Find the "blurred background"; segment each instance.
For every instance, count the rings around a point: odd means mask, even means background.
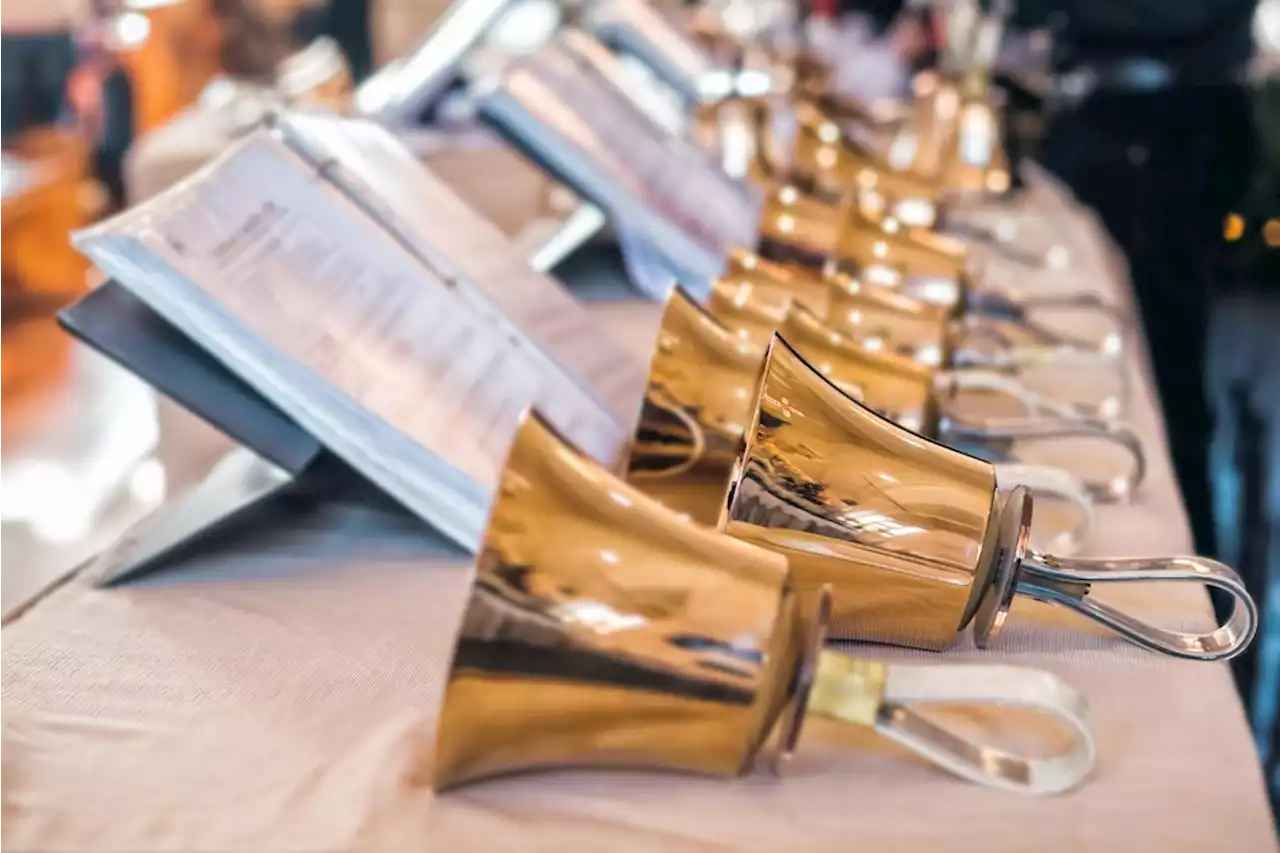
[[[6,618],[165,499],[203,474],[222,447],[215,441],[173,447],[174,415],[144,384],[71,343],[55,324],[56,312],[98,281],[69,243],[69,233],[161,188],[190,169],[219,134],[197,119],[230,87],[288,88],[338,102],[379,68],[411,51],[447,8],[447,0],[6,0],[2,9],[3,251],[3,602]],[[1267,612],[1265,635],[1233,665],[1276,791],[1280,786],[1280,433],[1280,0],[1025,0],[1014,5],[1009,50],[1049,44],[1049,60],[1039,76],[1008,72],[998,80],[1008,93],[1010,154],[1040,159],[1096,210],[1129,262],[1175,462],[1198,550],[1240,568]],[[926,63],[931,43],[928,21],[913,4],[868,0],[831,3],[811,10],[873,31],[894,64]],[[491,174],[487,213],[513,234],[528,216],[519,205],[542,188],[512,188],[522,172]],[[517,6],[511,32],[532,38],[544,28],[550,0]],[[1169,78],[1131,80],[1151,56]],[[862,72],[869,80],[879,72],[870,61]]]

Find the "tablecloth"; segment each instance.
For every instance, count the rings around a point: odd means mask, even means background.
[[[303,509],[278,506],[250,530],[147,580],[114,589],[95,589],[93,568],[75,574],[3,629],[3,843],[9,850],[198,850],[665,851],[977,851],[1003,853],[1097,850],[1112,853],[1268,853],[1278,846],[1249,732],[1226,665],[1174,661],[1136,648],[1063,612],[1018,602],[996,650],[979,652],[964,638],[944,659],[1035,664],[1061,676],[1089,697],[1100,755],[1090,782],[1066,796],[1035,798],[997,792],[955,780],[874,739],[817,721],[807,728],[798,758],[781,779],[760,771],[729,781],[654,772],[563,770],[494,780],[437,796],[429,788],[434,729],[453,637],[471,577],[471,562],[412,520],[357,505]],[[1094,553],[1145,555],[1186,551],[1189,540],[1150,389],[1143,382],[1129,412],[1148,445],[1152,470],[1137,502],[1102,510]],[[1210,617],[1207,596],[1200,589],[1147,587],[1105,591],[1104,599],[1169,627],[1202,628]],[[895,660],[940,660],[938,654],[859,646],[858,653]],[[625,302],[614,301],[612,322],[626,335]],[[633,337],[640,347],[651,313],[637,316]]]

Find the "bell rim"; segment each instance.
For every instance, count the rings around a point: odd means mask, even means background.
[[[1024,486],[1017,486],[1009,495],[1000,511],[996,565],[988,586],[984,591],[973,620],[973,631],[976,644],[981,648],[985,648],[998,637],[1002,630],[1016,593],[1016,583],[1023,559],[1028,552],[1033,505],[1032,493]]]
[[[828,638],[833,605],[833,595],[830,585],[824,585],[820,590],[818,603],[810,623],[797,667],[787,707],[777,728],[773,753],[770,759],[770,770],[779,775],[793,757],[802,733],[810,696],[816,679],[818,661]]]

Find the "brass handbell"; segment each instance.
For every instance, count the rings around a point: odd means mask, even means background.
[[[1129,319],[1093,292],[1031,297],[974,283],[980,272],[964,244],[957,239],[922,229],[906,227],[866,197],[842,211],[787,185],[765,193],[757,253],[770,260],[801,266],[816,274],[835,270],[855,279],[871,268],[877,272],[865,280],[936,305],[976,326],[991,326],[1033,341],[1041,346],[1113,354]],[[1099,341],[1081,340],[1037,322],[1032,315],[1041,308],[1099,313],[1120,331]]]
[[[856,277],[841,275],[829,277],[824,312],[818,309],[832,329],[868,347],[906,355],[926,366],[948,370],[958,378],[970,373],[1017,375],[1040,365],[1074,366],[1113,373],[1116,362],[1115,350],[1089,351],[1060,342],[1055,336],[1037,333],[1036,327],[978,321],[971,317],[954,318],[950,311],[896,292],[891,285],[898,273],[875,265]],[[1087,403],[1076,401],[1067,403],[1024,389],[1012,395],[1020,397],[1028,413],[1043,412],[1062,418],[1116,414],[1122,409],[1129,385],[1123,372],[1120,394]],[[762,346],[768,334],[758,319],[730,320],[727,314],[720,318],[733,327],[750,324]],[[808,305],[820,304],[800,294],[797,299]],[[771,295],[768,300],[776,303],[779,298]],[[796,293],[808,294],[809,288]],[[1014,387],[1006,384],[1006,393]]]
[[[627,480],[669,506],[706,525],[717,523],[723,499],[756,403],[758,382],[765,350],[748,337],[734,334],[680,289],[675,287],[667,301],[651,365],[646,399],[628,466]],[[829,379],[860,400],[911,429],[936,435],[939,409],[933,372],[907,359],[860,348],[830,331],[809,310],[795,305],[772,324]],[[1040,532],[1039,540],[1057,551],[1074,551],[1087,536],[1093,524],[1093,503],[1085,485],[1066,472],[1044,466],[1002,463],[997,468],[1002,486],[1027,485],[1037,494],[1072,505],[1079,524]],[[684,419],[672,416],[677,409],[683,410]]]
[[[918,322],[921,335],[934,334],[932,351],[921,348],[909,356],[897,353],[882,334],[878,336],[876,310],[896,318],[893,301],[873,289],[867,301],[851,309],[846,301],[832,301],[830,314],[841,318],[841,325],[830,324],[801,303],[756,302],[753,286],[716,287],[710,301],[711,314],[745,341],[757,344],[761,353],[776,330],[828,379],[873,409],[912,430],[952,446],[968,447],[999,460],[1013,460],[1016,441],[1072,438],[1098,439],[1121,448],[1132,461],[1132,468],[1124,474],[1084,485],[1093,501],[1114,502],[1129,498],[1145,477],[1145,454],[1140,437],[1125,423],[1084,415],[1073,406],[1035,394],[1010,378],[983,370],[949,370],[951,355],[928,314],[906,318]],[[966,415],[955,402],[959,395],[972,392],[1000,395],[1025,411],[1025,416],[978,420]],[[1036,477],[1042,488],[1081,506],[1076,491],[1058,480],[1051,486],[1041,474]]]
[[[937,183],[915,172],[896,170],[875,151],[847,135],[838,122],[818,100],[810,97],[798,101],[794,106],[795,133],[794,148],[789,158],[791,180],[800,182],[802,188],[828,202],[839,204],[853,194],[875,192],[894,201],[893,208],[896,214],[921,227],[930,227],[936,222],[939,203]]]
[[[1238,655],[1256,632],[1257,608],[1234,570],[1201,557],[1117,559],[1069,559],[1038,553],[1028,547],[1032,501],[1027,489],[998,490],[993,465],[933,442],[887,420],[837,388],[781,338],[775,336],[766,359],[756,417],[746,435],[746,447],[721,520],[724,532],[786,555],[801,589],[833,588],[835,636],[934,649],[950,645],[957,633],[972,625],[978,646],[988,646],[1000,631],[1015,594],[1070,608],[1149,649],[1188,659],[1219,660]],[[1225,591],[1234,601],[1229,619],[1209,632],[1191,633],[1157,628],[1092,596],[1094,584],[1163,581],[1201,584]]]
[[[453,658],[437,732],[433,782],[438,790],[508,773],[568,766],[636,767],[729,776],[745,773],[766,752],[785,759],[795,747],[807,712],[868,727],[952,773],[984,785],[1041,794],[1067,790],[1083,781],[1094,759],[1082,699],[1048,672],[1007,666],[951,665],[904,666],[856,659],[822,649],[829,599],[819,594],[814,610],[802,612],[784,558],[690,522],[622,482],[567,443],[535,414],[525,418],[510,451],[489,520]],[[1026,758],[949,732],[914,708],[932,702],[978,705],[1019,705],[1053,714],[1073,730],[1068,749],[1046,758]]]

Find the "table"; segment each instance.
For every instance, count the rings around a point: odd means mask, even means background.
[[[996,651],[979,652],[963,639],[947,658],[1039,665],[1060,675],[1090,697],[1100,759],[1091,782],[1073,793],[1045,800],[986,790],[951,779],[873,739],[814,721],[786,779],[757,772],[729,782],[658,773],[567,770],[502,779],[434,796],[429,784],[435,720],[454,633],[469,583],[470,561],[412,521],[356,505],[308,510],[274,507],[264,523],[161,575],[119,589],[95,589],[92,568],[76,574],[3,627],[4,843],[9,849],[398,850],[820,851],[1129,851],[1269,853],[1278,847],[1246,721],[1226,665],[1184,663],[1148,654],[1061,612],[1031,603],[1017,604]],[[1095,551],[1121,555],[1166,554],[1190,548],[1149,384],[1141,384],[1130,416],[1148,443],[1152,472],[1138,503],[1102,510]],[[1162,624],[1196,629],[1210,617],[1207,597],[1197,589],[1108,590],[1107,600]],[[897,660],[933,660],[929,653],[863,647],[860,652]]]

